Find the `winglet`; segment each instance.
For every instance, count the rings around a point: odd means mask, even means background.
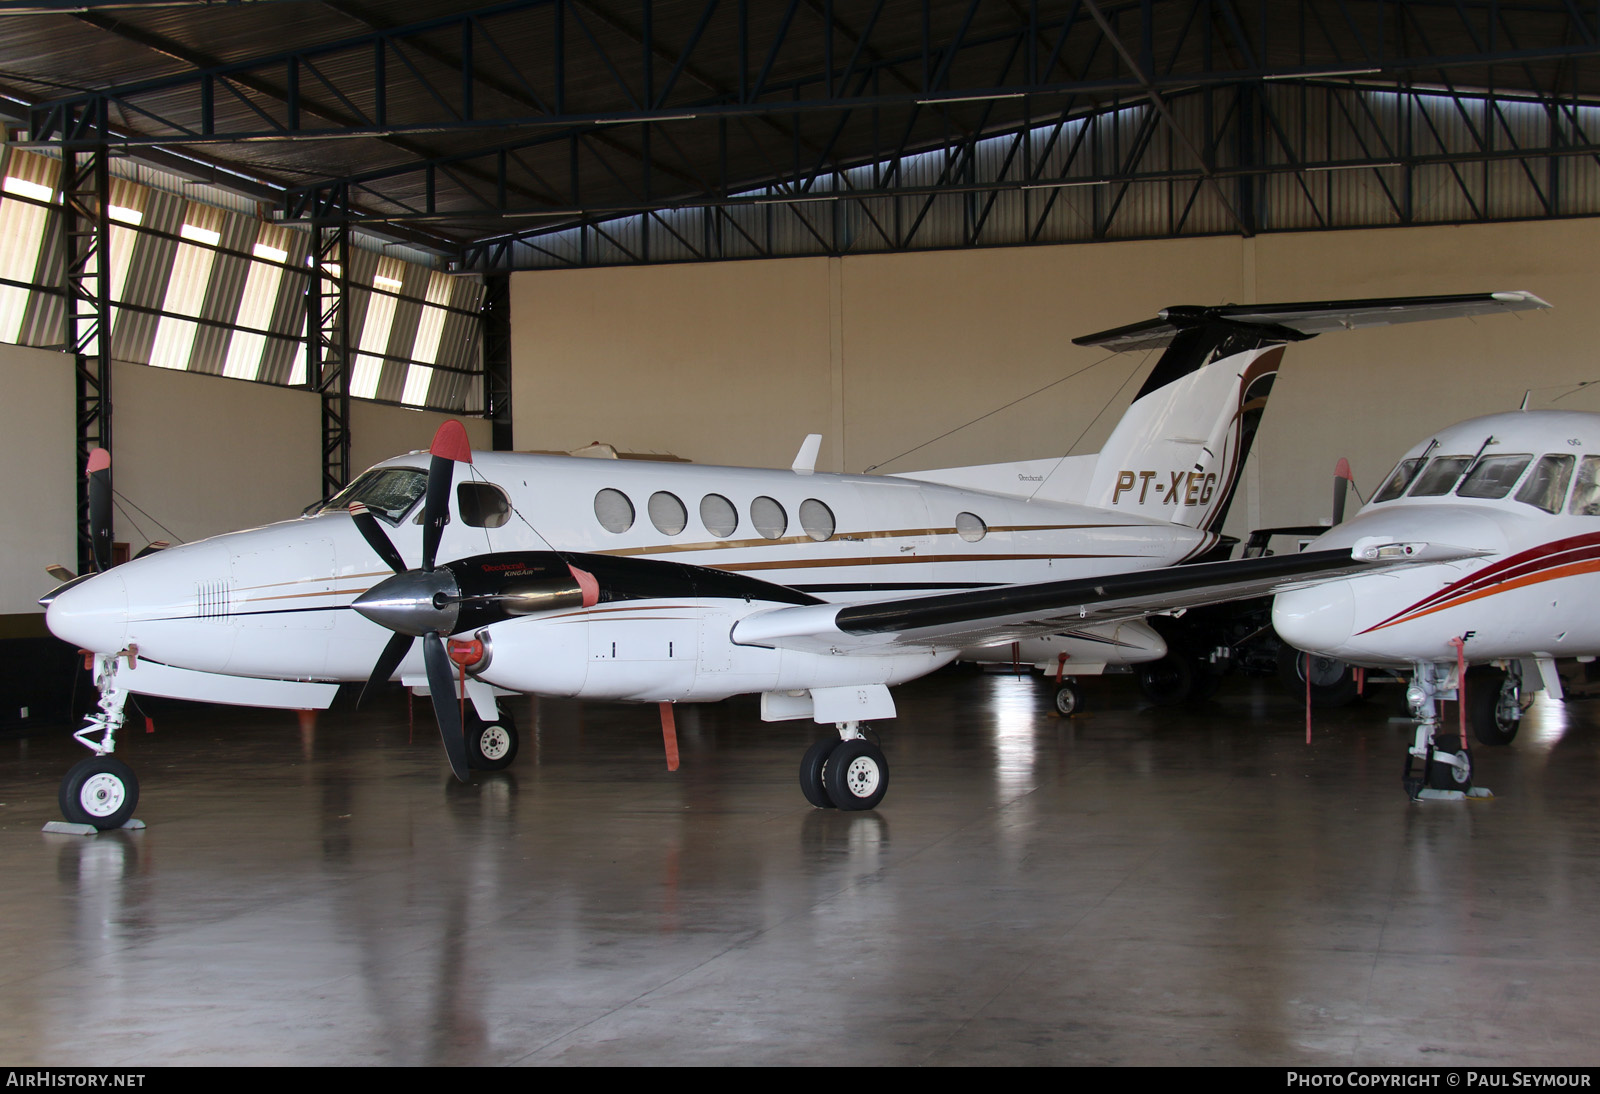
[[[807,435],[795,458],[791,468],[796,474],[807,475],[813,474],[823,435],[814,433]]]
[[[437,431],[429,453],[457,462],[472,463],[471,446],[464,426],[459,420],[451,419],[443,423]]]

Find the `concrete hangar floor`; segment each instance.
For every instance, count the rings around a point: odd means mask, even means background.
[[[678,709],[682,769],[667,774],[652,708],[550,701],[519,705],[523,750],[512,769],[453,784],[422,703],[413,741],[400,693],[361,713],[329,712],[308,737],[282,712],[169,707],[152,735],[127,731],[124,756],[143,778],[142,832],[46,836],[60,774],[79,754],[66,734],[0,742],[0,1059],[10,1065],[357,1064],[1595,1064],[1600,975],[1597,703],[1538,701],[1513,746],[1476,754],[1489,802],[1411,804],[1399,788],[1403,739],[1392,696],[1319,716],[1308,748],[1300,708],[1272,682],[1234,681],[1202,709],[1177,714],[1141,707],[1126,677],[1091,684],[1092,710],[1069,720],[1052,715],[1039,681],[945,673],[898,689],[901,719],[882,728],[894,785],[876,813],[816,812],[801,799],[795,774],[810,724],[761,725],[751,700]]]

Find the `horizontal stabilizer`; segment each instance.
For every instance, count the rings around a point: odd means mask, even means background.
[[[1156,318],[1072,339],[1075,345],[1104,347],[1117,352],[1164,348],[1183,330],[1210,325],[1256,332],[1267,341],[1299,341],[1327,332],[1429,320],[1467,317],[1547,308],[1551,305],[1530,292],[1510,292],[1253,305],[1176,306],[1163,309]]]

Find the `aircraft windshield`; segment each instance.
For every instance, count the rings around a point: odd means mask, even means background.
[[[1550,513],[1560,512],[1571,479],[1575,458],[1570,454],[1548,454],[1541,457],[1516,495],[1516,501],[1527,503]]]
[[[1533,458],[1531,454],[1489,456],[1480,459],[1456,490],[1458,496],[1475,498],[1492,499],[1502,498],[1506,496]]]
[[[397,524],[425,492],[427,477],[424,471],[411,468],[378,468],[364,473],[322,507],[322,512],[346,509],[355,502],[361,502],[373,513],[392,524]]]
[[[1600,457],[1590,455],[1584,456],[1578,470],[1577,480],[1567,511],[1570,515],[1589,516],[1600,516]]]
[[[1442,456],[1434,459],[1418,479],[1416,484],[1410,492],[1410,497],[1440,496],[1448,493],[1472,461],[1471,456]]]
[[[1421,456],[1403,461],[1398,465],[1373,499],[1375,503],[1390,501],[1401,496],[1410,484],[1425,461]]]

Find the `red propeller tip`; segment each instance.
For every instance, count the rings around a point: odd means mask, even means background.
[[[1335,472],[1335,477],[1347,480],[1353,482],[1353,476],[1348,459],[1341,457],[1337,462]]]
[[[109,453],[106,449],[97,447],[91,451],[88,458],[86,472],[90,474],[111,467],[111,458]]]
[[[459,420],[451,419],[443,423],[437,431],[430,450],[431,454],[457,462],[472,463],[470,442],[464,426]]]

